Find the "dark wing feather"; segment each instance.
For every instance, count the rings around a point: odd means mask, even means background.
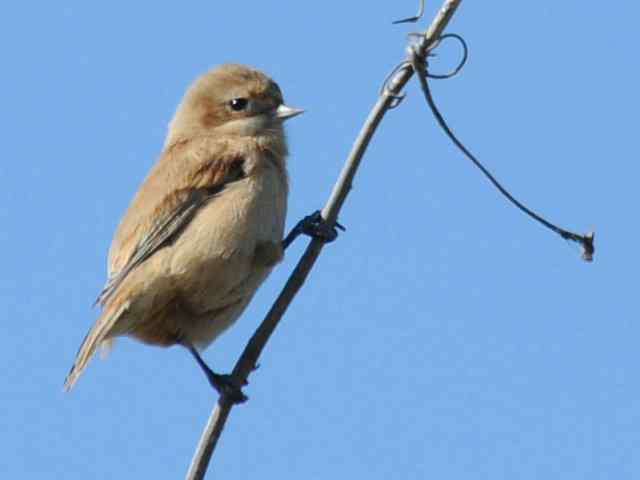
[[[243,177],[242,167],[238,163],[238,168],[232,169],[224,180],[217,185],[189,190],[181,201],[170,212],[154,225],[140,240],[122,269],[112,275],[107,282],[94,304],[106,304],[128,275],[157,251],[168,245],[172,244],[194,217],[198,210],[210,200],[221,192],[230,183]]]

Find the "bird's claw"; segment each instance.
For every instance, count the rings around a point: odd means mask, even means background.
[[[329,243],[335,240],[338,236],[338,229],[344,231],[346,228],[336,221],[334,225],[330,225],[322,216],[320,211],[318,210],[302,219],[295,228],[301,233],[320,240],[325,243]]]
[[[242,385],[238,385],[235,379],[232,375],[224,374],[219,374],[212,372],[208,375],[210,383],[220,396],[228,398],[234,404],[238,404],[246,402],[248,398],[242,391],[242,386],[247,385],[246,380]]]
[[[285,250],[299,235],[304,234],[313,238],[318,239],[325,243],[329,243],[335,240],[338,236],[338,230],[346,231],[345,227],[336,221],[331,225],[323,218],[320,209],[300,220],[283,241],[282,245]]]

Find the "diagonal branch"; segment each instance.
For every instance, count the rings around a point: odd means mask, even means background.
[[[397,102],[402,90],[413,74],[413,70],[409,63],[395,72],[387,83],[384,92],[377,100],[354,143],[330,196],[322,211],[322,216],[330,225],[334,224],[351,188],[353,179],[371,139],[384,115]],[[272,307],[248,343],[236,364],[232,374],[236,379],[238,385],[242,385],[253,370],[264,347],[293,299],[302,286],[322,250],[324,244],[321,240],[313,239],[308,246]],[[191,480],[203,480],[211,457],[233,405],[229,399],[222,395],[212,412],[195,451],[186,479]],[[431,43],[439,37],[453,16],[462,0],[445,0],[441,8],[416,48],[424,55]]]

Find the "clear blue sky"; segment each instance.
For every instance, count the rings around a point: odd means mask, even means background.
[[[640,477],[640,364],[637,279],[638,199],[638,5],[628,0],[617,3],[543,0],[536,2],[464,2],[449,29],[466,36],[472,55],[460,77],[433,85],[434,95],[454,130],[519,198],[568,229],[598,231],[595,263],[581,263],[577,249],[530,221],[505,202],[438,130],[414,82],[403,105],[388,115],[370,147],[340,220],[349,230],[325,252],[267,348],[247,390],[250,401],[232,412],[208,478],[323,478],[546,479],[631,479]],[[185,88],[196,76],[215,64],[231,61],[258,66],[279,81],[288,102],[308,111],[289,123],[291,191],[288,225],[324,204],[354,138],[377,95],[381,79],[402,58],[407,32],[429,23],[438,2],[428,2],[428,17],[416,27],[392,26],[390,21],[416,12],[416,0],[397,2],[11,2],[4,6],[0,29],[3,70],[0,92],[3,155],[1,173],[2,308],[0,474],[2,478],[112,479],[117,478],[182,478],[216,397],[189,355],[180,349],[151,348],[123,338],[106,361],[94,360],[71,393],[62,394],[62,383],[81,339],[98,314],[90,308],[105,279],[106,254],[115,226],[144,175],[158,156],[168,122]],[[307,244],[304,240],[293,246],[239,322],[204,354],[212,366],[228,371]],[[455,63],[456,48],[445,47],[433,67]]]

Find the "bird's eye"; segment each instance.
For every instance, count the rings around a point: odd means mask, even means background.
[[[232,99],[229,103],[230,108],[234,111],[241,111],[246,109],[248,105],[248,99],[246,98],[234,98],[236,99]]]

